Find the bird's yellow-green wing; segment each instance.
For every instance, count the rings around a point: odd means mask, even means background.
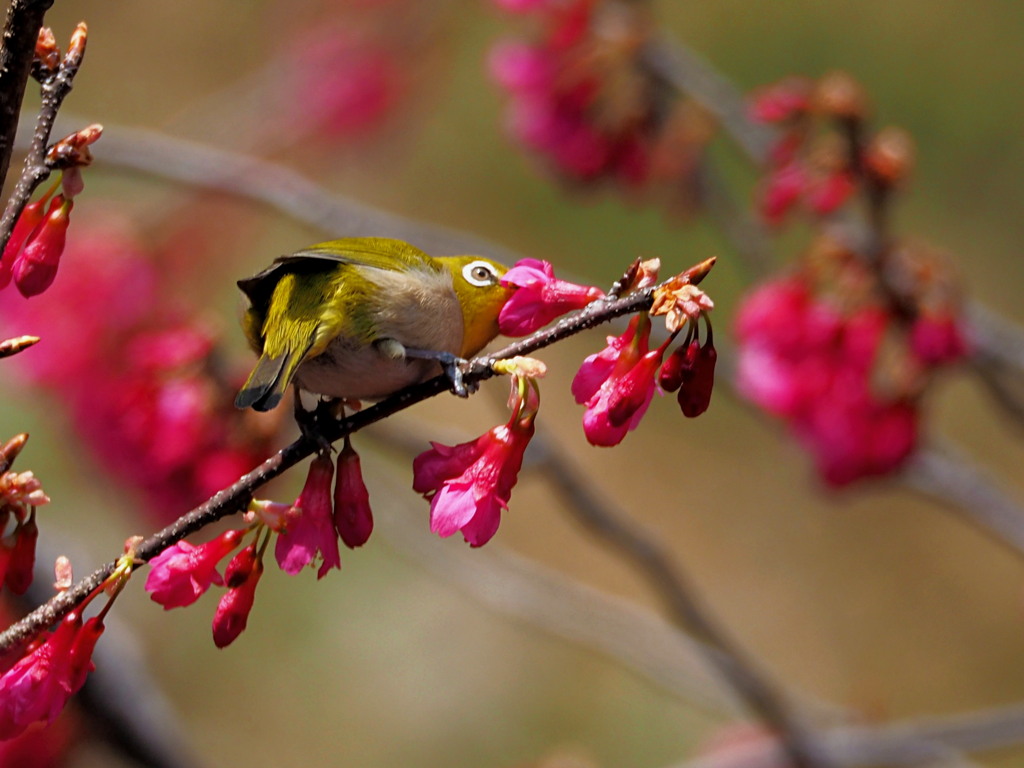
[[[323,353],[332,340],[342,333],[357,341],[371,342],[374,333],[364,309],[371,301],[372,281],[358,278],[361,267],[402,272],[415,268],[441,271],[442,267],[426,254],[403,241],[384,238],[348,238],[321,243],[277,259],[270,267],[238,284],[251,303],[243,324],[251,345],[261,357],[235,401],[237,407],[269,410],[277,405],[302,361]]]

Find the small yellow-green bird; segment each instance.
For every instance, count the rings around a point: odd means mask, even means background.
[[[375,400],[445,371],[457,393],[465,393],[457,363],[474,355],[498,334],[498,313],[512,291],[499,282],[507,267],[480,256],[432,257],[401,240],[381,238],[348,238],[321,243],[275,260],[269,268],[237,283],[252,304],[243,318],[244,333],[260,359],[235,399],[236,407],[268,411],[279,403],[290,382],[309,392],[333,398]]]

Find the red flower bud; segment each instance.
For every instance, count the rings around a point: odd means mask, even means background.
[[[38,295],[47,289],[53,282],[65,244],[70,212],[74,203],[58,195],[52,202],[45,219],[31,238],[12,267],[15,285],[25,297]]]
[[[694,418],[706,411],[709,406],[714,383],[714,371],[717,358],[717,353],[712,343],[708,341],[699,351],[694,361],[691,374],[683,380],[678,395],[678,402],[685,417]]]
[[[224,648],[235,640],[246,627],[248,616],[253,606],[256,587],[263,571],[262,559],[257,556],[254,545],[250,545],[239,552],[226,568],[225,579],[230,588],[220,601],[213,622],[213,638],[217,648]]]
[[[368,492],[362,478],[359,457],[347,439],[337,462],[337,473],[334,492],[334,524],[338,534],[347,547],[354,548],[362,545],[368,540],[373,528],[373,521]]]
[[[6,287],[11,280],[13,264],[29,239],[43,220],[45,212],[46,197],[25,206],[15,224],[7,244],[4,249],[2,259],[0,263],[0,289]]]
[[[696,360],[700,350],[700,343],[695,339],[689,345],[677,347],[666,360],[659,373],[658,383],[665,392],[673,392],[680,388],[683,382],[693,377]]]
[[[32,581],[38,531],[33,514],[29,516],[28,520],[18,526],[15,533],[15,539],[8,563],[5,578],[6,585],[14,594],[21,595],[25,593]]]

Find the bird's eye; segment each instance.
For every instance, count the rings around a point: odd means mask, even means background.
[[[464,267],[462,273],[467,282],[475,286],[482,287],[493,285],[498,281],[498,274],[492,265],[484,261],[473,261]]]

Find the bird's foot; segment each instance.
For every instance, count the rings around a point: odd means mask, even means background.
[[[406,358],[414,358],[435,360],[440,364],[451,385],[451,391],[456,395],[463,398],[468,397],[470,393],[476,391],[477,387],[476,383],[467,385],[464,380],[462,366],[469,362],[465,359],[448,352],[441,351],[414,349],[406,347],[405,352]]]
[[[294,400],[295,405],[294,412],[295,419],[303,438],[317,445],[321,453],[329,453],[332,449],[331,443],[325,435],[326,425],[336,422],[339,417],[339,411],[343,415],[343,401],[336,399],[318,399],[315,406],[311,409],[305,408],[302,402],[301,394],[297,389]]]

